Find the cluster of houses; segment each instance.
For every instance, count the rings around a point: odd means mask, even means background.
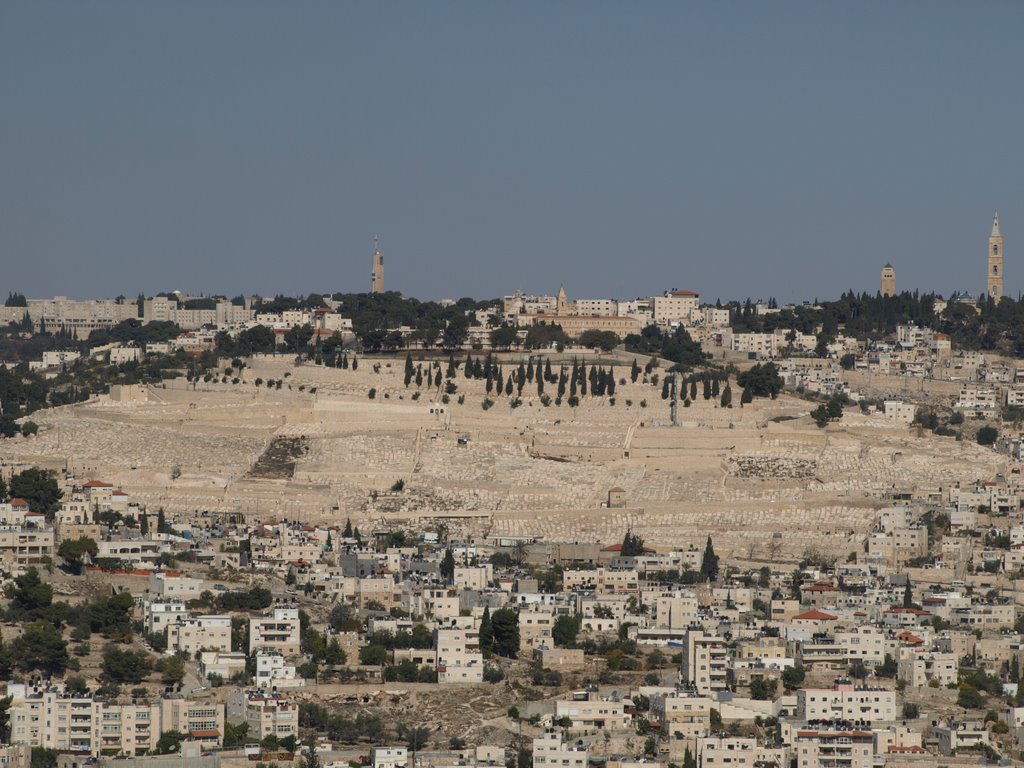
[[[203,514],[164,522],[110,483],[91,481],[72,486],[51,521],[17,498],[0,505],[0,559],[11,575],[55,562],[60,541],[92,538],[98,546],[91,563],[113,590],[131,593],[147,638],[160,637],[161,651],[187,659],[195,676],[229,691],[218,699],[170,690],[155,701],[111,701],[54,680],[9,682],[11,750],[25,745],[93,756],[142,756],[154,751],[162,733],[173,731],[204,751],[222,747],[226,726],[247,724],[250,738],[279,742],[299,735],[299,701],[329,669],[311,669],[303,641],[303,609],[338,653],[329,667],[343,666],[363,684],[386,686],[398,667],[429,671],[417,681],[436,686],[486,685],[491,671],[520,674],[524,668],[593,682],[525,703],[520,714],[534,730],[533,763],[542,768],[584,766],[594,759],[684,764],[688,755],[700,766],[832,765],[933,764],[938,755],[1016,754],[1024,725],[1017,687],[1024,654],[1014,583],[1024,572],[1024,526],[1020,477],[1015,475],[944,488],[893,493],[859,552],[845,562],[810,559],[797,569],[770,564],[727,569],[712,583],[699,578],[705,555],[702,550],[630,552],[621,545],[563,545],[526,539],[447,540],[431,530],[415,536],[279,520],[246,523]],[[492,655],[481,635],[485,617],[511,608],[518,624],[518,663]],[[256,610],[218,609],[217,597],[255,582],[277,585],[267,606]],[[369,756],[374,765],[405,766],[415,759],[400,746],[383,743]],[[615,654],[582,642],[566,642],[557,627],[575,621],[581,639],[619,641]],[[978,672],[993,680],[981,705],[957,698]],[[335,606],[347,606],[355,620],[341,627],[322,620]],[[422,639],[369,653],[382,636]],[[632,754],[622,744],[638,733],[654,736]],[[461,752],[451,764],[480,759]],[[491,757],[496,745],[476,745]]]

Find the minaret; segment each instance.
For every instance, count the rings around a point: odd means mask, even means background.
[[[894,267],[890,263],[886,263],[881,272],[881,281],[880,292],[882,297],[891,297],[896,295],[896,276]]]
[[[998,212],[995,212],[991,233],[988,242],[987,289],[989,298],[998,303],[1003,296],[1003,238],[1000,231]]]
[[[379,248],[377,236],[374,237],[374,250],[372,259],[371,292],[375,294],[384,292],[384,264],[383,255]]]

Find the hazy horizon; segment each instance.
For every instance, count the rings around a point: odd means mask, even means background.
[[[1007,250],[1005,294],[1016,297],[1024,287],[1021,263],[1024,201],[1019,73],[1024,71],[1024,6],[1015,2],[964,3],[545,3],[491,4],[194,2],[122,2],[8,2],[0,11],[0,248],[6,268],[0,289],[40,297],[100,298],[163,291],[262,295],[368,291],[373,236],[380,234],[388,289],[424,299],[500,296],[514,291],[625,299],[688,287],[709,301],[777,298],[780,303],[836,298],[847,290],[876,292],[883,263],[896,266],[898,290],[983,293],[987,236],[997,208]]]

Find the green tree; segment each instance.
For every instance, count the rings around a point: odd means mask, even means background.
[[[156,754],[170,754],[179,752],[181,744],[185,737],[184,734],[177,731],[164,731],[161,734],[156,745],[155,750]]]
[[[322,763],[318,754],[315,748],[315,740],[311,740],[307,747],[303,752],[302,763],[302,768],[321,768]]]
[[[752,368],[737,375],[736,379],[739,386],[751,392],[751,396],[775,398],[782,390],[783,382],[774,363],[770,362],[763,364],[755,364]]]
[[[959,686],[957,701],[958,705],[966,709],[980,709],[985,707],[985,701],[983,695],[972,685],[965,683]]]
[[[723,390],[722,390],[720,403],[722,408],[727,408],[731,407],[732,399],[732,393],[730,385],[727,382]]]
[[[786,690],[794,690],[800,688],[803,684],[806,673],[805,668],[801,665],[796,665],[783,670],[781,677],[784,686]]]
[[[560,647],[571,648],[575,647],[578,634],[581,628],[581,621],[579,617],[563,615],[557,618],[552,627],[552,638],[555,644]]]
[[[24,672],[39,671],[48,675],[61,676],[69,665],[67,645],[60,632],[50,621],[38,620],[26,625],[23,634],[11,643],[11,655],[15,665]]]
[[[999,434],[997,429],[992,426],[983,426],[978,430],[976,438],[978,444],[984,446],[990,446],[994,444],[998,438]],[[12,494],[14,493],[12,483]]]
[[[57,552],[58,556],[62,558],[71,570],[77,573],[81,573],[87,558],[91,559],[95,558],[98,552],[98,545],[92,538],[82,537],[74,540],[66,539],[61,542]]]
[[[450,547],[446,549],[445,554],[440,564],[440,573],[443,578],[450,581],[454,578],[455,566],[456,566],[453,552]]]
[[[701,574],[705,580],[710,581],[716,580],[719,572],[719,558],[715,553],[712,541],[710,534],[707,539],[700,570]]]
[[[636,557],[642,555],[646,551],[644,539],[630,530],[627,530],[622,543],[620,553],[621,557]]]
[[[10,721],[10,708],[13,701],[13,696],[8,696],[0,699],[0,743],[9,743],[11,734]]]
[[[517,658],[520,642],[519,617],[518,612],[510,608],[502,608],[492,614],[491,619],[493,638],[493,650],[497,655],[512,658]]]
[[[155,670],[161,675],[161,682],[165,685],[175,685],[182,682],[185,676],[186,670],[184,660],[180,657],[175,655],[161,657],[154,666]]]
[[[485,606],[482,616],[478,634],[480,647],[482,651],[488,651],[493,652],[493,629],[489,606]]]
[[[141,650],[120,649],[114,646],[109,646],[104,653],[102,664],[103,673],[108,680],[118,683],[141,683],[148,677],[152,668],[152,664],[149,654]]]
[[[51,472],[36,468],[30,468],[12,476],[9,487],[10,495],[15,498],[20,498],[27,501],[31,510],[43,513],[50,519],[58,509],[63,493],[59,488],[55,476]]]
[[[27,621],[45,614],[52,605],[53,590],[50,585],[42,581],[37,569],[33,566],[28,569],[25,574],[15,578],[13,584],[7,584],[5,591],[6,595],[10,600],[10,605],[8,609],[8,618],[17,621]]]
[[[369,644],[359,649],[360,663],[364,665],[373,666],[384,666],[388,661],[389,654],[387,650],[384,646],[376,644]]]
[[[773,679],[768,679],[761,677],[752,679],[750,686],[751,698],[755,700],[773,700],[777,687],[777,681]]]

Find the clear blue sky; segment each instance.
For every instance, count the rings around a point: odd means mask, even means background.
[[[826,298],[848,289],[876,291],[881,264],[894,263],[900,288],[983,291],[986,241],[994,208],[999,208],[1006,245],[1006,294],[1024,291],[1024,6],[1021,2],[470,2],[44,2],[0,3],[0,290],[85,297],[173,290],[235,294],[368,289],[373,234],[380,233],[389,288],[424,298],[491,297],[515,290],[554,292],[563,283],[571,297],[633,297],[685,286],[707,297]]]

